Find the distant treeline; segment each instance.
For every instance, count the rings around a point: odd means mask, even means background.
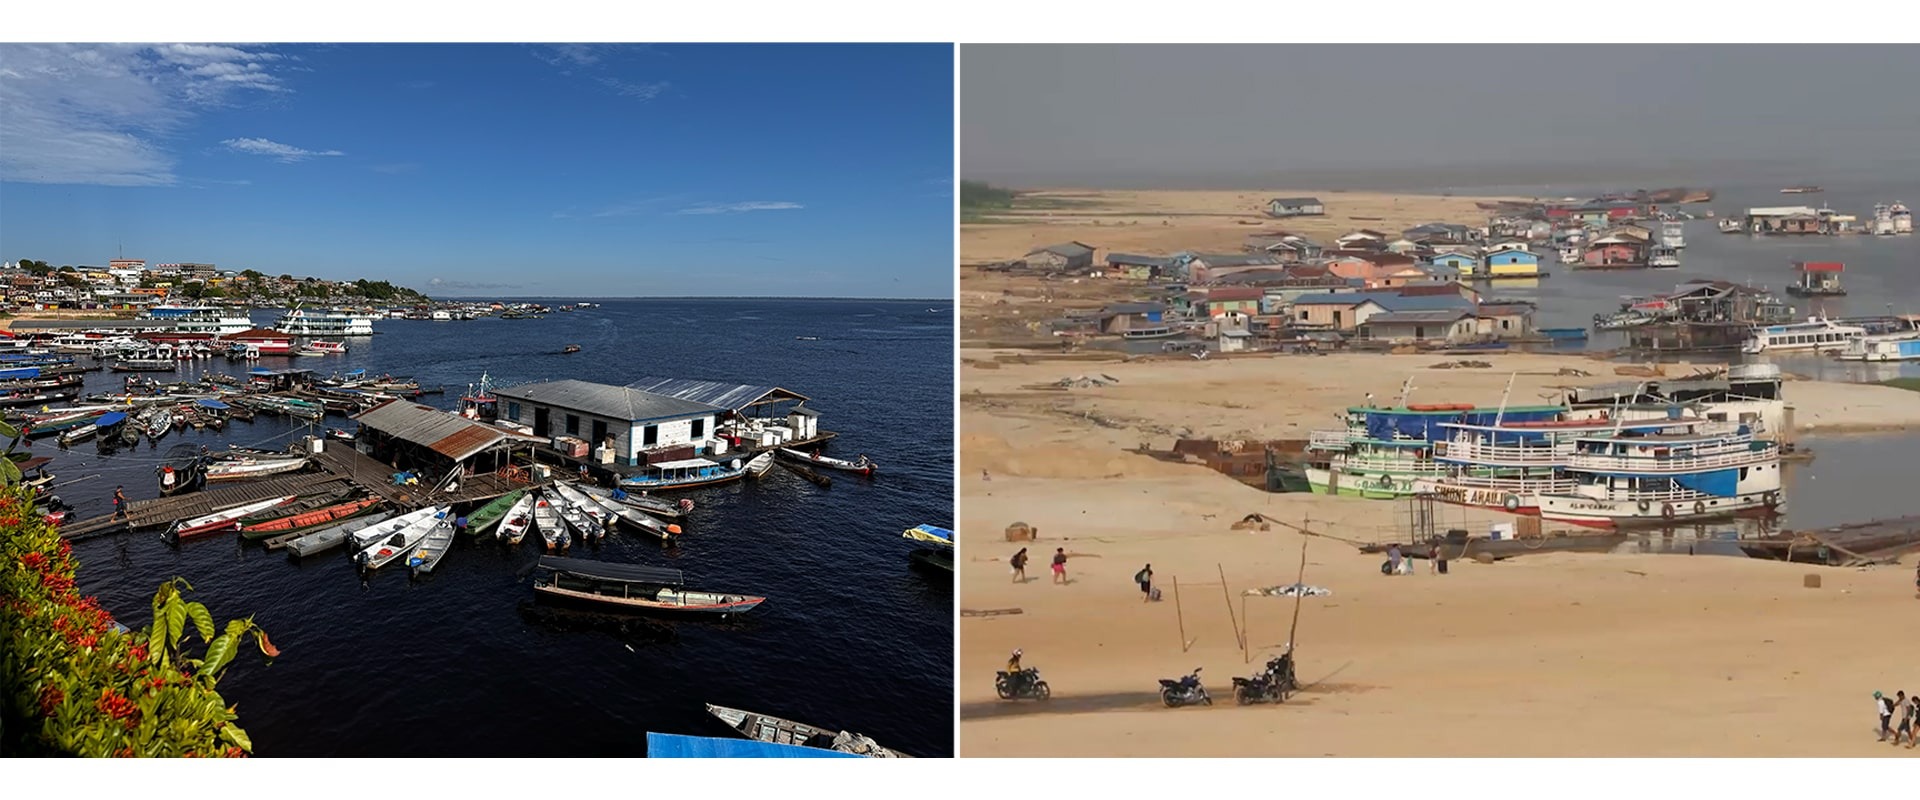
[[[960,186],[960,204],[963,209],[1010,209],[1017,195],[1015,191],[1006,188],[996,187],[984,182],[968,181],[962,180]]]

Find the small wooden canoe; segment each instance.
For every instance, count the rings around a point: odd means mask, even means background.
[[[353,519],[306,534],[295,534],[295,538],[282,542],[278,539],[268,541],[268,549],[274,549],[279,541],[292,555],[302,557],[330,550],[347,542],[353,533],[379,525],[391,518],[375,513]]]
[[[830,730],[768,715],[711,704],[706,705],[708,712],[748,739],[770,743],[817,748],[870,757],[885,758],[911,758],[904,754],[881,746],[864,736],[847,732],[834,732]]]
[[[519,489],[502,496],[482,506],[467,516],[467,526],[465,530],[468,535],[478,535],[486,532],[502,521],[518,502],[528,491],[524,489]]]
[[[443,525],[433,528],[408,559],[408,565],[413,575],[431,573],[451,547],[456,534],[451,525]]]
[[[532,512],[537,498],[530,492],[522,495],[503,518],[496,531],[496,537],[505,541],[511,545],[519,545],[534,523]]]
[[[276,534],[327,526],[373,511],[384,501],[380,498],[367,497],[242,527],[242,536],[249,539],[264,539]]]
[[[860,461],[849,461],[825,456],[818,453],[809,453],[791,448],[780,448],[779,452],[783,455],[809,465],[850,472],[871,476],[877,472],[877,464],[863,456]]]
[[[288,495],[259,501],[193,518],[176,521],[163,535],[173,541],[237,529],[243,517],[293,502],[297,499],[297,495]]]
[[[565,484],[555,484],[554,489],[576,505],[584,507],[596,507],[606,514],[638,530],[666,541],[682,532],[679,525],[661,522],[634,508],[584,492],[578,488]]]

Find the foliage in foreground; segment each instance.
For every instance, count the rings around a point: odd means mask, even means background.
[[[215,687],[249,636],[268,658],[279,653],[252,619],[234,620],[219,628],[205,605],[184,599],[190,585],[178,578],[160,586],[153,599],[154,623],[142,631],[122,632],[93,596],[82,597],[75,591],[71,545],[42,520],[22,489],[0,489],[0,756],[177,757],[244,757],[252,751],[250,740]],[[195,641],[204,646],[197,655],[187,646]]]

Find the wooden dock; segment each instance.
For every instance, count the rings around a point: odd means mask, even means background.
[[[395,470],[349,447],[335,445],[311,457],[317,469],[290,475],[130,503],[125,519],[115,519],[110,515],[72,522],[60,527],[61,536],[73,541],[116,532],[166,526],[177,520],[191,518],[281,495],[309,494],[357,485],[402,511],[437,504],[467,504],[487,501],[539,482],[498,473],[483,473],[462,478],[454,492],[434,492],[432,484],[396,485],[391,477]]]
[[[330,488],[327,484],[346,484],[339,476],[323,471],[301,473],[166,497],[130,502],[126,518],[117,521],[110,515],[76,522],[61,526],[60,533],[66,539],[81,539],[116,531],[122,528],[137,529],[165,526],[177,520],[195,517],[277,496],[312,493]]]

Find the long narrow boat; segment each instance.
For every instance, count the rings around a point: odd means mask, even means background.
[[[121,424],[127,419],[127,414],[120,412],[109,412],[95,418],[91,423],[73,428],[60,434],[58,440],[61,445],[68,445],[88,439],[99,433],[105,432],[110,436],[115,427]]]
[[[64,415],[29,422],[23,429],[23,434],[30,439],[57,434],[94,424],[97,419],[111,412],[103,411],[84,411],[77,413]]]
[[[533,511],[535,525],[543,538],[548,552],[557,550],[564,551],[570,546],[570,538],[558,512],[544,496],[536,500]]]
[[[774,455],[771,451],[754,456],[747,464],[746,468],[749,475],[755,478],[762,478],[771,468],[774,461]]]
[[[678,570],[561,557],[543,556],[537,565],[549,573],[534,582],[536,593],[544,597],[576,601],[623,610],[661,614],[722,618],[750,610],[765,601],[765,597],[736,594],[686,590],[682,573]]]
[[[556,510],[576,538],[584,543],[596,543],[603,540],[607,532],[606,512],[595,505],[590,509],[575,502],[573,498],[556,492],[551,501]]]
[[[664,540],[668,540],[682,532],[679,525],[662,522],[634,508],[584,492],[578,488],[564,483],[556,483],[553,488],[576,505],[587,507],[595,507],[634,528]]]
[[[519,545],[534,522],[533,511],[537,498],[532,492],[527,492],[518,499],[503,518],[496,530],[496,538],[503,540],[512,545]]]
[[[384,500],[377,497],[367,497],[336,504],[242,527],[242,537],[249,539],[263,539],[280,534],[330,526],[339,522],[374,512]]]
[[[745,465],[738,457],[724,463],[701,458],[693,458],[648,465],[648,473],[621,479],[620,486],[625,489],[653,490],[658,491],[697,488],[725,483],[741,479],[746,475]]]
[[[298,495],[287,495],[259,501],[189,519],[177,521],[163,533],[163,537],[173,541],[237,529],[241,518],[278,506],[294,502]]]
[[[450,548],[455,537],[455,531],[451,525],[440,525],[434,527],[408,558],[408,565],[411,573],[415,575],[431,573]]]
[[[925,524],[922,524],[903,531],[903,538],[917,541],[951,546],[954,544],[953,533],[950,529],[941,528]]]
[[[521,489],[510,492],[487,503],[467,516],[466,534],[475,536],[486,533],[499,523],[529,490]]]
[[[369,570],[376,569],[412,552],[430,534],[438,528],[444,527],[451,531],[451,523],[446,517],[449,507],[439,506],[433,509],[433,514],[373,542],[355,557],[356,562],[361,568]]]
[[[310,533],[300,535],[284,544],[292,555],[302,557],[330,550],[347,542],[353,533],[380,525],[392,518],[376,513],[357,518]],[[268,547],[272,550],[274,543],[270,540]]]
[[[863,455],[859,461],[849,461],[825,456],[818,453],[809,453],[791,448],[780,448],[778,452],[788,457],[814,466],[846,471],[869,476],[877,472],[878,465]]]
[[[583,484],[578,484],[575,488],[593,497],[626,505],[663,519],[680,519],[694,508],[694,502],[687,498],[681,498],[676,501],[668,501],[642,494],[634,494],[621,489],[609,489],[602,487]]]
[[[748,739],[771,743],[818,748],[868,757],[887,758],[911,758],[902,753],[879,745],[867,737],[849,732],[834,732],[826,729],[768,715],[711,704],[706,704],[708,712]]]
[[[205,469],[206,480],[212,482],[217,481],[249,479],[281,474],[297,471],[307,466],[307,458],[298,456],[279,458],[262,458],[252,457],[223,459],[208,464]]]
[[[348,532],[348,542],[355,551],[363,550],[381,539],[402,531],[424,520],[432,519],[440,511],[440,507],[431,506],[386,519],[374,526]]]

